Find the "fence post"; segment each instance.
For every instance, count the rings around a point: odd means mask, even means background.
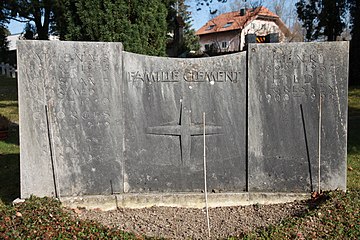
[[[1,62],[0,66],[1,70],[1,74],[4,75],[5,75],[5,66],[4,62]]]
[[[14,74],[15,72],[14,77],[17,78],[17,66],[18,65],[14,64]]]
[[[7,63],[1,62],[0,65],[0,75],[6,76],[7,77],[16,78],[17,74],[16,64],[14,67]]]
[[[16,64],[14,67],[7,63],[1,62],[0,65],[0,75],[3,75],[7,77],[16,78],[17,74]]]
[[[10,77],[13,78],[15,77],[15,70],[11,65],[10,68],[10,72],[9,70],[10,74]]]
[[[9,73],[10,68],[9,70],[9,65],[7,62],[5,65],[5,76],[9,77],[10,75],[10,71]]]

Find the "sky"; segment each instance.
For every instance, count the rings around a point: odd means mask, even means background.
[[[209,14],[210,10],[218,9],[218,11],[222,12],[233,11],[230,6],[236,6],[236,3],[244,1],[242,0],[229,0],[225,3],[219,3],[218,0],[212,0],[210,7],[204,5],[201,10],[197,10],[196,0],[186,0],[186,2],[190,7],[190,12],[192,13],[193,23],[193,27],[196,31],[201,27],[208,21],[213,17]],[[25,24],[14,21],[11,21],[8,27],[11,33],[11,34],[15,34],[20,33],[23,31]],[[263,0],[263,5],[271,10],[272,10],[271,6],[274,1],[268,0]],[[286,4],[291,7],[292,10],[294,10],[294,5],[296,1],[294,0],[285,0]],[[285,23],[288,25],[290,23]],[[252,0],[247,0],[250,1]]]
[[[225,3],[218,3],[218,0],[213,0],[213,2],[210,6],[210,7],[205,6],[201,6],[201,10],[197,10],[196,1],[194,0],[186,0],[187,4],[190,6],[190,10],[192,14],[193,22],[193,27],[196,31],[197,30],[203,26],[209,20],[214,17],[209,14],[210,10],[218,9],[218,11],[222,13],[224,12],[228,12],[237,10],[241,10],[239,9],[234,9],[238,4],[236,3],[243,3],[243,0],[229,0]],[[294,12],[295,10],[295,4],[297,0],[284,0],[286,7],[289,11]],[[263,6],[267,7],[268,8],[272,11],[273,11],[273,7],[274,0],[263,0]],[[248,0],[248,5],[250,5],[250,2],[256,2],[256,0],[250,1],[252,0]],[[278,0],[278,2],[282,2],[280,1]],[[287,23],[290,24],[292,23]]]
[[[20,33],[23,31],[25,25],[23,24],[25,23],[20,23],[12,20],[8,26],[9,31],[10,29],[11,34],[15,34]]]

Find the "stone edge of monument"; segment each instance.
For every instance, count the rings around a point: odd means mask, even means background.
[[[148,194],[129,194],[109,195],[107,196],[101,195],[70,197],[65,197],[60,199],[63,206],[73,208],[100,209],[104,211],[114,210],[118,208],[146,208],[155,206],[160,207],[171,207],[194,208],[204,208],[205,204],[204,193],[186,193],[164,194],[146,193]],[[279,193],[257,192],[251,193],[245,192],[243,193],[210,193],[208,196],[208,206],[212,208],[219,207],[244,206],[259,204],[265,205],[274,204],[287,203],[296,201],[307,200],[311,198],[311,193]]]

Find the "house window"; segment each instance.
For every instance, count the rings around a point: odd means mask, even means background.
[[[212,29],[217,25],[214,24],[212,25],[211,25],[205,30],[208,31]]]
[[[264,36],[257,36],[256,38],[256,42],[259,43],[265,43],[266,41],[266,37]]]
[[[222,48],[227,48],[228,46],[228,42],[224,41],[223,43],[222,41]]]
[[[210,50],[210,44],[205,44],[205,50],[208,51]]]
[[[232,22],[228,22],[222,27],[225,28],[229,27],[234,23]]]

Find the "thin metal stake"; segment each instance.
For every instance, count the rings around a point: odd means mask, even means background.
[[[318,160],[318,193],[320,193],[321,189],[321,171],[321,141],[322,123],[322,97],[320,92],[319,107],[319,118],[318,141],[318,155],[319,153]]]
[[[205,112],[203,112],[203,144],[204,148],[203,148],[204,166],[204,191],[205,197],[206,215],[207,221],[208,233],[209,239],[210,237],[210,224],[208,207],[207,190],[207,175],[206,168],[207,170],[206,163],[206,137],[205,139],[206,134],[205,125],[206,127],[205,120]]]
[[[60,199],[60,192],[56,174],[57,174],[55,166],[55,162],[54,160],[55,156],[54,152],[53,143],[52,138],[53,140],[52,133],[52,132],[50,128],[50,119],[49,106],[45,105],[45,111],[47,128],[49,145],[50,157],[51,164],[53,176],[53,180],[55,195],[56,198]]]

